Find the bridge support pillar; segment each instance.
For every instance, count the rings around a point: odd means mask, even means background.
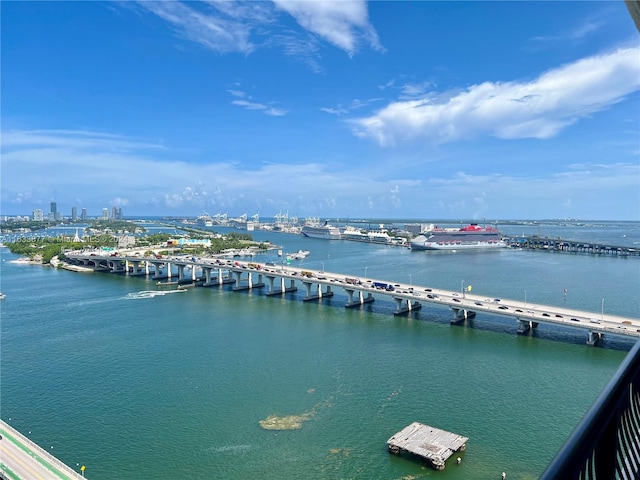
[[[114,273],[126,273],[126,269],[125,268],[126,262],[118,260],[118,261],[109,262],[111,263],[111,271]]]
[[[135,276],[146,275],[148,274],[147,267],[147,262],[145,261],[135,260],[127,263],[131,263],[131,266],[127,266],[127,270],[131,276]]]
[[[179,283],[183,281],[184,279],[184,270],[185,266],[183,265],[178,264],[177,266],[178,270],[178,281]]]
[[[212,269],[207,267],[203,267],[204,280],[204,286],[210,285],[211,283],[211,275]]]
[[[161,269],[162,262],[151,262],[152,266],[153,266],[154,274],[151,279],[161,279],[162,271],[162,267]]]
[[[396,302],[396,310],[392,313],[395,315],[400,315],[411,311],[420,309],[423,306],[418,302],[410,299],[406,299],[398,297],[393,297]]]
[[[344,289],[348,296],[348,300],[346,304],[345,303],[345,308],[350,308],[357,307],[363,304],[368,303],[372,303],[375,299],[371,293],[367,291],[367,295],[365,298],[362,290],[357,290],[344,288]],[[357,292],[357,297],[354,301],[354,293]]]
[[[323,298],[324,297],[328,297],[333,296],[333,292],[331,291],[330,286],[327,286],[327,289],[324,293],[322,290],[322,284],[318,283],[304,281],[302,282],[306,288],[306,295],[303,299],[303,301],[309,301]],[[312,290],[312,286],[316,286],[313,288],[314,292]]]
[[[249,289],[264,287],[264,283],[262,283],[261,278],[261,274],[257,283],[253,283],[252,275],[250,271],[247,272],[248,278],[247,284],[241,284],[241,277],[243,272],[239,271],[233,271],[236,278],[235,282],[235,286],[233,288],[234,291],[247,290],[251,290]]]
[[[171,270],[172,264],[169,262],[165,262],[165,267],[167,270],[166,274],[166,278],[169,279],[172,277],[172,273]]]
[[[532,322],[528,320],[518,319],[517,318],[518,324],[517,334],[522,335],[526,334],[532,327]]]
[[[235,285],[233,288],[234,291],[244,290],[250,288],[250,282],[251,278],[249,274],[249,285],[241,285],[241,278],[242,272],[238,271],[233,271],[233,275],[235,278]]]
[[[285,287],[285,281],[284,277],[278,277],[270,275],[265,275],[269,283],[268,290],[266,294],[268,296],[281,295],[287,291]],[[277,289],[275,282],[277,278],[278,282]]]
[[[587,345],[594,346],[599,342],[602,336],[602,333],[594,331],[590,331],[588,336]]]
[[[203,272],[205,279],[203,286],[206,287],[215,286],[219,286],[230,283],[234,283],[232,276],[223,277],[221,268],[218,268],[214,278],[213,268],[209,267],[203,267]]]
[[[290,280],[290,286],[286,288],[286,280],[284,277],[280,277],[265,275],[270,281],[270,286],[269,290],[266,295],[269,296],[281,295],[285,293],[288,293],[297,291],[297,288],[293,279]],[[274,289],[274,282],[277,277],[280,288]]]
[[[456,324],[463,323],[466,319],[475,318],[476,312],[469,310],[454,307],[450,307],[453,313],[453,317],[450,323],[452,324]]]

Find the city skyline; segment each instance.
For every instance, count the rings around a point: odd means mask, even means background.
[[[91,218],[124,220],[122,207],[114,206],[110,208],[102,207],[100,215],[92,216],[88,214],[87,208],[82,207],[80,215],[78,215],[78,206],[74,205],[70,207],[70,215],[65,215],[62,209],[58,209],[57,201],[51,201],[48,212],[40,208],[35,208],[28,217],[35,221],[61,221],[66,219],[74,221],[81,220],[79,221],[87,220]],[[24,213],[20,213],[15,216],[24,216]],[[2,215],[6,218],[12,216]]]
[[[70,212],[73,205],[99,212],[106,206],[124,208],[129,216],[194,216],[219,213],[273,216],[282,211],[298,217],[520,219],[570,218],[612,220],[640,220],[640,45],[638,32],[623,2],[277,2],[10,2],[2,4],[2,215],[27,214],[56,202]]]

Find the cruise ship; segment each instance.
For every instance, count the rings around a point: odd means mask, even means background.
[[[326,221],[322,226],[320,223],[314,222],[309,222],[302,227],[301,234],[307,237],[331,240],[337,240],[341,239],[341,234],[339,228],[334,226],[329,225]]]
[[[348,225],[342,232],[341,237],[344,240],[368,242],[369,238],[367,234],[361,230]]]
[[[411,248],[414,250],[450,250],[473,249],[492,249],[506,247],[506,243],[502,239],[502,235],[496,228],[489,226],[485,227],[481,227],[474,223],[461,228],[443,228],[432,225],[422,234],[411,241]]]

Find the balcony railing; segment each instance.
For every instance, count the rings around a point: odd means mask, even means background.
[[[633,347],[608,385],[574,431],[543,474],[540,480],[630,480],[640,478],[640,340]]]

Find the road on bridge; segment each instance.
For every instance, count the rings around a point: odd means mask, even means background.
[[[0,420],[0,477],[10,480],[75,480],[84,478],[82,476],[22,435],[4,422]]]

